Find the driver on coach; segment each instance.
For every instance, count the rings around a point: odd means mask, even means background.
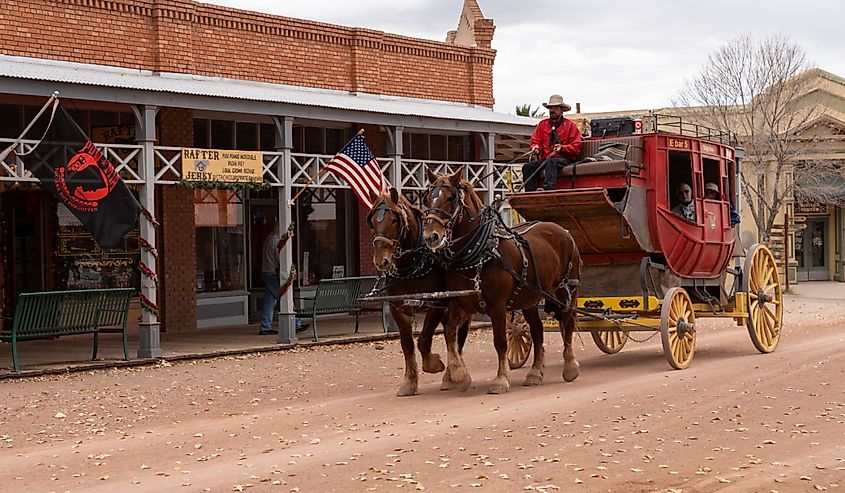
[[[559,168],[577,161],[581,150],[581,134],[576,123],[563,117],[563,113],[570,110],[571,106],[563,101],[560,95],[555,94],[550,97],[549,102],[542,105],[549,110],[549,118],[543,120],[538,123],[530,140],[531,150],[531,160],[523,166],[524,191],[529,192],[537,190],[541,168],[545,174],[543,188],[547,190],[554,190]]]

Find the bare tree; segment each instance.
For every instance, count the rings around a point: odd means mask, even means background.
[[[801,47],[778,35],[757,41],[746,35],[730,41],[708,57],[700,73],[692,79],[674,100],[674,104],[702,124],[730,131],[736,136],[738,146],[745,149],[746,157],[741,167],[742,192],[758,229],[759,241],[768,242],[774,225],[784,205],[796,197],[812,197],[820,201],[826,200],[833,191],[826,183],[812,178],[836,172],[836,163],[823,159],[815,159],[818,140],[810,130],[820,115],[820,107],[814,100],[810,89],[816,78],[811,76],[805,53]]]

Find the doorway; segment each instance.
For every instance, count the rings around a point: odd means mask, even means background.
[[[48,211],[55,206],[51,204],[48,194],[39,189],[22,189],[2,193],[1,206],[4,224],[3,239],[6,256],[4,272],[4,288],[9,289],[7,294],[12,301],[22,292],[31,292],[44,291],[50,288],[52,279],[47,276],[52,273],[51,262],[52,255],[47,255],[47,233]]]
[[[825,216],[821,218],[807,218],[804,229],[795,232],[795,257],[797,261],[797,281],[829,280],[829,269],[827,265],[828,253],[828,244],[827,240],[828,220]]]

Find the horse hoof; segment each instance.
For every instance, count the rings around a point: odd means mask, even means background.
[[[429,357],[424,359],[422,367],[424,372],[429,373],[438,373],[443,371],[447,368],[438,354],[430,354]]]
[[[580,373],[580,364],[576,362],[572,365],[564,365],[563,375],[563,379],[567,382],[571,382],[577,379]]]
[[[507,382],[503,383],[499,382],[494,382],[488,390],[488,394],[503,394],[509,392],[509,385]]]
[[[447,368],[445,373],[444,373],[441,385],[441,391],[446,391],[451,390],[455,388],[455,384],[451,378],[451,374],[448,368]]]
[[[543,380],[543,376],[542,372],[536,372],[532,369],[527,376],[523,384],[525,386],[538,386],[542,384]]]
[[[397,397],[401,397],[412,396],[417,394],[417,384],[403,384],[398,390],[396,394]]]
[[[458,383],[462,382],[469,377],[469,375],[465,367],[457,367],[452,369],[450,373],[450,377],[452,381]]]
[[[467,372],[464,380],[460,382],[456,382],[456,385],[459,392],[465,392],[471,387],[472,379],[471,377]]]

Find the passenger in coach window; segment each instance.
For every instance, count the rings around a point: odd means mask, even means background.
[[[690,185],[682,182],[676,187],[676,197],[679,203],[672,208],[673,213],[689,221],[694,222],[696,221],[695,206]]]

